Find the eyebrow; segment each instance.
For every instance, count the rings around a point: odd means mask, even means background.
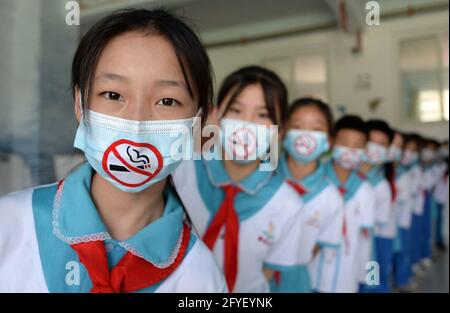
[[[128,78],[124,76],[117,74],[105,72],[102,72],[94,79],[99,80],[114,80],[118,81],[127,82],[128,80]]]
[[[167,86],[178,87],[183,89],[187,91],[190,96],[192,97],[191,93],[188,87],[184,82],[171,80],[157,80],[155,84],[158,86]],[[127,82],[130,80],[125,76],[123,76],[118,74],[105,72],[102,72],[94,79],[99,80],[114,80],[123,82]]]
[[[167,86],[178,87],[184,89],[190,94],[189,88],[188,87],[184,82],[171,80],[157,80],[156,83],[157,86]]]
[[[245,106],[245,104],[236,99],[231,103],[230,104],[230,105],[237,104]],[[267,109],[267,106],[263,104],[261,105],[259,105],[255,108],[258,109]]]

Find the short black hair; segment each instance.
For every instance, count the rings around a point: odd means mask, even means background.
[[[298,109],[309,106],[313,106],[317,108],[324,116],[327,122],[329,136],[333,135],[333,127],[334,121],[332,112],[329,105],[322,101],[318,99],[309,97],[304,97],[306,98],[301,98],[294,101],[289,107],[287,113],[286,120],[290,118]]]
[[[370,135],[370,131],[380,131],[384,133],[388,138],[389,139],[389,143],[392,143],[395,134],[394,130],[390,127],[388,123],[382,120],[378,119],[371,119],[373,120],[368,120],[366,123],[369,135]]]
[[[259,84],[263,90],[266,106],[271,120],[276,124],[281,124],[285,119],[288,103],[287,89],[286,87],[278,75],[272,71],[257,65],[252,65],[241,68],[227,76],[223,82],[218,93],[217,102],[218,106],[226,105],[224,112],[226,113],[229,107],[247,86],[255,84]],[[223,103],[224,99],[231,93],[228,103]]]
[[[440,144],[439,141],[433,138],[429,138],[425,140],[425,145],[430,145],[434,146],[435,149],[439,148]]]
[[[336,123],[334,127],[333,136],[333,137],[337,137],[336,136],[340,130],[347,129],[358,131],[364,134],[367,139],[368,135],[368,129],[366,124],[363,119],[362,120],[359,116],[353,115],[348,115],[341,117]]]
[[[419,151],[422,149],[424,143],[424,139],[419,134],[415,133],[406,133],[404,136],[404,141],[403,143],[404,147],[411,142],[413,142],[416,144]]]
[[[207,116],[208,110],[212,103],[213,91],[212,71],[209,58],[200,40],[193,30],[185,23],[175,16],[164,10],[126,9],[116,11],[100,20],[83,36],[75,54],[72,65],[72,76],[71,85],[74,98],[76,87],[80,89],[83,99],[83,105],[85,106],[92,87],[93,76],[100,56],[104,48],[113,38],[130,31],[141,31],[145,33],[159,35],[168,40],[174,49],[191,95],[197,102],[202,111],[202,117]]]
[[[396,134],[397,135],[398,135],[402,137],[402,141],[404,140],[405,134],[404,132],[400,131],[400,130],[395,128],[391,128],[394,134],[394,138]]]

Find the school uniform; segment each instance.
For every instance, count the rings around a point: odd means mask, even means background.
[[[420,255],[421,259],[430,259],[432,254],[431,245],[432,247],[432,227],[433,217],[438,209],[437,207],[437,203],[433,195],[435,185],[436,185],[441,174],[439,168],[434,164],[430,164],[423,167],[424,196],[425,196],[423,209],[422,234],[423,238],[421,244]]]
[[[166,202],[163,215],[157,220],[149,224],[127,240],[121,241],[111,238],[94,205],[90,192],[93,170],[87,162],[73,172],[65,179],[57,184],[41,186],[10,194],[0,199],[0,245],[2,253],[0,260],[0,292],[195,292],[226,292],[225,281],[210,252],[191,230],[182,207],[173,191],[168,186],[164,192]]]
[[[375,197],[375,220],[374,255],[371,256],[376,259],[379,265],[380,277],[380,284],[377,286],[371,286],[365,289],[366,291],[377,292],[382,292],[386,293],[390,291],[390,275],[392,271],[393,249],[393,245],[396,232],[396,216],[395,218],[392,202],[392,192],[389,183],[384,174],[384,169],[381,165],[380,167],[375,167],[368,171],[366,174],[367,179],[373,188]]]
[[[325,165],[327,175],[343,196],[344,202],[343,242],[337,252],[332,263],[335,268],[335,274],[333,284],[333,291],[350,293],[358,291],[358,284],[363,270],[365,273],[365,265],[370,259],[370,238],[363,238],[362,230],[373,229],[375,221],[375,200],[371,186],[360,173],[353,171],[343,186],[339,181],[331,161]],[[363,263],[364,268],[361,268]]]
[[[414,206],[414,199],[411,192],[411,181],[408,167],[398,166],[396,170],[396,175],[397,197],[395,203],[395,210],[397,214],[397,225],[398,229],[394,251],[394,279],[396,287],[403,287],[409,284],[409,280],[411,273],[411,231],[412,213]]]
[[[255,171],[240,182],[233,182],[224,168],[223,161],[214,159],[209,161],[203,159],[196,161],[184,161],[174,174],[174,183],[181,198],[198,233],[212,251],[219,265],[223,269],[229,289],[233,292],[269,292],[269,284],[263,272],[264,267],[279,271],[288,269],[299,264],[301,220],[300,216],[303,203],[293,188],[288,185],[277,171]]]
[[[436,201],[437,205],[436,228],[435,244],[439,246],[444,246],[443,221],[444,210],[448,205],[449,181],[448,171],[447,167],[448,165],[444,162],[440,162],[440,171],[439,180],[437,181],[435,189],[433,193],[433,196]]]
[[[409,176],[410,192],[412,199],[412,207],[411,234],[411,256],[410,258],[412,266],[421,261],[421,253],[423,245],[423,241],[425,240],[423,231],[425,198],[425,190],[428,183],[425,181],[427,178],[422,170],[422,167],[418,164],[414,164],[409,171]]]
[[[271,291],[276,292],[311,292],[312,290],[320,292],[330,292],[333,275],[326,275],[327,271],[324,268],[324,256],[317,255],[315,258],[312,252],[317,244],[321,249],[337,249],[341,243],[343,216],[343,200],[338,190],[326,176],[324,164],[319,164],[315,172],[300,180],[296,180],[292,175],[288,166],[286,156],[280,159],[278,168],[285,179],[289,183],[302,199],[304,203],[302,210],[300,266],[290,271],[280,272],[280,276],[271,283]]]

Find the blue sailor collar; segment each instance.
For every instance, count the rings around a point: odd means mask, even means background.
[[[240,182],[236,182],[231,179],[225,169],[222,160],[213,159],[208,161],[204,160],[203,161],[209,181],[216,187],[221,187],[232,184],[238,186],[241,190],[250,195],[256,195],[260,189],[264,187],[271,179],[274,175],[275,171],[262,171],[256,170]]]
[[[410,170],[409,167],[404,166],[399,164],[400,165],[396,166],[395,171],[396,178],[399,179],[401,177]]]
[[[53,233],[60,239],[71,245],[83,242],[112,239],[100,217],[90,195],[91,182],[93,170],[87,162],[79,168],[59,184],[53,207]],[[183,232],[184,211],[170,187],[165,189],[166,203],[163,215],[157,220],[153,222],[125,241],[118,241],[118,244],[133,254],[142,258],[159,268],[169,267],[174,261],[180,249]]]
[[[333,166],[333,162],[329,161],[325,166],[325,170],[329,178],[335,186],[341,190],[342,188],[345,190],[344,197],[344,202],[348,202],[356,193],[359,188],[362,184],[364,180],[361,176],[357,171],[352,171],[349,176],[346,182],[342,185],[338,178]]]
[[[288,165],[287,158],[287,154],[280,159],[279,164],[280,173],[287,179],[292,181],[292,182],[300,184],[307,192],[301,197],[305,203],[311,200],[327,187],[329,183],[328,179],[326,177],[325,165],[319,162],[318,166],[314,172],[307,176],[299,180],[298,180],[293,177]]]
[[[382,166],[374,166],[365,174],[367,178],[367,179],[372,186],[376,186],[385,179],[384,171]]]

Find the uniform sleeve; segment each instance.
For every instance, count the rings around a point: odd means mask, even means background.
[[[12,193],[0,198],[0,293],[9,293],[13,292],[28,293],[36,293],[48,292],[48,290],[42,269],[41,261],[37,238],[32,205],[33,189],[31,188],[25,190]]]
[[[209,249],[205,246],[203,242],[197,239],[194,245],[177,270],[165,280],[165,282],[155,291],[159,293],[227,293],[228,289],[226,283],[223,273],[220,269]]]
[[[448,198],[448,190],[449,192],[448,183],[448,177],[444,178],[440,178],[442,179],[437,183],[434,193],[434,196],[437,202],[443,205],[445,205],[446,202]]]
[[[421,190],[428,190],[432,188],[435,182],[435,173],[433,169],[429,169],[425,171],[418,171],[419,174],[418,174],[416,178],[419,182],[418,185],[422,187]],[[422,182],[423,182],[423,184],[419,183]]]
[[[289,268],[300,264],[300,253],[301,245],[300,241],[301,235],[301,226],[302,220],[301,211],[303,204],[295,191],[286,185],[284,185],[284,191],[278,203],[285,203],[279,209],[280,214],[276,217],[275,226],[275,230],[276,238],[271,247],[265,262],[265,267],[280,271],[286,270]]]
[[[323,247],[336,247],[341,244],[342,236],[343,219],[344,207],[344,203],[342,198],[337,190],[333,186],[330,192],[330,197],[326,198],[329,204],[329,208],[328,215],[324,217],[323,221],[320,226],[320,230],[318,240],[318,244]]]
[[[412,196],[411,190],[412,188],[410,176],[409,174],[404,174],[404,176],[399,179],[397,186],[398,192],[396,201],[394,205],[396,206],[397,218],[398,224],[401,226],[406,224],[405,222],[408,218],[413,207],[414,203],[414,199]]]
[[[375,209],[376,211],[376,224],[384,225],[388,223],[391,216],[392,208],[392,194],[391,190],[387,181],[383,181],[379,189],[375,189],[376,205]]]
[[[374,189],[365,181],[361,187],[362,189],[360,195],[360,206],[362,211],[361,218],[361,228],[369,229],[374,227],[375,221],[375,201],[376,203]]]

